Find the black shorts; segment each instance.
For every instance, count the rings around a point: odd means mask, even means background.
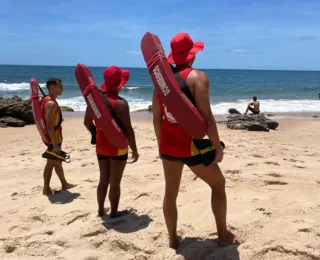
[[[98,160],[105,160],[109,159],[122,161],[120,160],[127,160],[128,158],[128,154],[123,155],[119,156],[109,156],[98,154],[97,155]]]
[[[215,156],[216,152],[213,147],[211,141],[208,139],[194,139],[193,141],[199,152],[197,155],[188,157],[178,157],[160,153],[160,157],[169,161],[177,161],[182,163],[188,166],[195,166],[201,164],[205,165],[203,166],[208,166],[215,160]],[[205,152],[202,151],[209,148],[212,147],[212,150],[208,149],[210,150]],[[223,150],[225,147],[225,145],[222,141],[221,143]]]
[[[199,154],[194,156],[188,157],[177,157],[160,153],[160,157],[163,159],[170,161],[178,161],[190,167],[195,166],[200,164],[204,164],[206,166],[210,165],[214,160],[215,158],[215,151],[211,151],[204,154]]]
[[[261,112],[259,111],[255,111],[254,108],[250,107],[249,106],[249,110],[254,114],[258,114]]]

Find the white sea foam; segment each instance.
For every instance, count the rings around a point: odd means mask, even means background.
[[[278,100],[268,99],[266,100],[260,100],[260,108],[261,112],[320,112],[320,100]],[[239,112],[244,113],[246,109],[247,105],[249,101],[247,100],[238,100],[234,102],[224,102],[213,104],[211,104],[211,109],[214,114],[227,114],[230,107],[231,108],[236,108]]]
[[[59,98],[58,98],[57,102],[58,100],[59,105],[71,107],[75,111],[85,111],[85,110],[87,106],[85,101],[83,97],[81,96],[77,97],[67,99]],[[129,104],[130,110],[131,112],[143,109],[147,109],[150,104],[151,106],[151,101],[147,101],[140,99],[132,99],[128,98],[127,100]]]
[[[0,83],[0,92],[10,92],[28,90],[30,89],[30,83],[26,82],[21,82],[23,83]],[[41,88],[42,87],[45,87],[45,83],[40,83]]]
[[[271,99],[267,100],[260,100],[262,112],[320,112],[320,100],[274,100]],[[215,114],[228,114],[229,108],[236,108],[239,112],[244,113],[249,100],[238,100],[234,102],[224,102],[213,104],[211,104],[212,112]],[[72,108],[76,111],[84,111],[86,107],[86,104],[82,96],[66,99],[58,99],[59,104],[63,106],[68,106]],[[143,109],[147,109],[150,104],[151,106],[151,101],[147,101],[142,99],[137,99],[127,98],[130,108],[130,112],[135,111]]]

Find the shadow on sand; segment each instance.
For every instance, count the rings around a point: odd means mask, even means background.
[[[59,191],[54,191],[56,192],[52,195],[47,196],[49,201],[53,204],[65,204],[70,203],[75,199],[77,198],[82,194],[78,193],[73,193],[67,190],[57,190]]]
[[[103,226],[107,229],[112,229],[122,233],[131,233],[139,231],[139,230],[147,228],[152,221],[153,221],[149,216],[145,214],[141,215],[140,216],[136,214],[136,210],[134,209],[129,209],[127,214],[124,215],[119,217],[114,218],[110,218],[108,214],[102,217],[103,222]]]
[[[225,247],[219,247],[217,244],[217,239],[205,239],[194,237],[196,238],[189,237],[185,237],[180,242],[180,248],[176,250],[176,254],[184,256],[185,260],[205,259],[224,260],[240,260],[240,258],[238,250],[238,246],[233,245]]]

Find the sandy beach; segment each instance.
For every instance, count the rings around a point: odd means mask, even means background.
[[[228,212],[228,223],[230,228],[246,241],[239,247],[233,246],[219,248],[216,243],[216,229],[210,205],[210,189],[205,183],[198,179],[185,166],[178,201],[179,218],[178,223],[179,234],[182,238],[181,248],[176,251],[168,248],[167,233],[162,212],[162,202],[164,190],[164,180],[161,162],[158,156],[157,146],[151,120],[133,118],[140,158],[136,164],[127,164],[122,183],[122,193],[119,210],[130,209],[129,215],[114,220],[97,218],[96,187],[98,183],[98,165],[95,153],[95,147],[90,144],[90,136],[83,124],[83,117],[67,116],[63,124],[64,138],[63,150],[71,154],[72,162],[64,165],[67,180],[79,185],[68,191],[61,191],[50,197],[42,195],[42,176],[45,160],[40,157],[45,148],[40,139],[35,125],[18,128],[0,128],[1,141],[0,148],[0,198],[0,259],[91,260],[168,260],[172,259],[203,260],[209,259],[224,260],[311,260],[320,259],[320,119],[278,119],[279,127],[276,131],[264,132],[253,132],[229,130],[224,124],[218,124],[221,140],[226,143],[225,157],[220,166],[227,180]],[[52,188],[60,189],[60,184],[54,172],[52,180]],[[106,207],[110,206],[107,200]]]

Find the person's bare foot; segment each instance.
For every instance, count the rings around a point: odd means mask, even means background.
[[[218,246],[222,247],[232,245],[239,245],[243,243],[244,242],[235,235],[229,231],[228,230],[226,234],[223,238],[219,237],[217,242]]]
[[[116,213],[112,213],[111,211],[110,216],[110,218],[115,218],[124,216],[130,213],[129,212],[128,210],[124,210],[122,211],[117,211]]]
[[[103,217],[106,213],[105,209],[101,209],[103,210],[99,209],[98,212],[98,217]]]
[[[48,196],[48,195],[52,195],[53,193],[53,192],[50,187],[48,188],[44,188],[43,191],[43,195]]]
[[[70,189],[75,187],[78,185],[67,183],[63,185],[62,188],[64,190]]]
[[[178,249],[180,245],[180,242],[178,237],[176,236],[173,238],[169,238],[169,247],[173,249]]]

